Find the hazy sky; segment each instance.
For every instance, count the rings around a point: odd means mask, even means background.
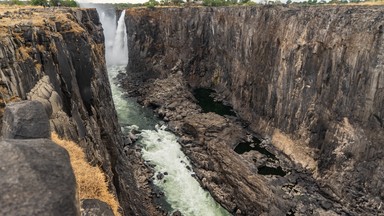
[[[76,0],[76,2],[83,3],[142,3],[148,1],[146,0]]]

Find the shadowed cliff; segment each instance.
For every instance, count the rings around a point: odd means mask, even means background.
[[[105,64],[104,49],[104,37],[98,15],[95,9],[55,9],[6,7],[0,9],[0,79],[1,104],[3,109],[8,101],[19,100],[36,100],[42,102],[44,109],[40,112],[46,112],[50,120],[51,131],[55,131],[60,137],[75,141],[83,148],[89,162],[94,166],[98,166],[105,172],[110,189],[119,199],[121,210],[125,215],[148,215],[153,208],[151,204],[143,197],[132,174],[134,157],[128,157],[123,150],[124,145],[113,102]]]
[[[384,166],[382,145],[384,141],[384,82],[383,65],[384,61],[383,8],[378,6],[367,7],[345,6],[301,7],[263,6],[265,7],[175,8],[137,9],[127,10],[126,20],[129,39],[129,72],[137,75],[142,80],[166,77],[176,65],[192,88],[205,87],[216,89],[223,98],[231,103],[239,116],[249,122],[250,128],[264,136],[270,136],[274,145],[288,155],[293,161],[309,170],[316,181],[321,185],[324,195],[347,208],[350,214],[375,214],[383,211],[381,204],[384,198],[383,173]]]

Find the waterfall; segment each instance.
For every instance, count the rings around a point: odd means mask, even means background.
[[[165,130],[165,126],[160,127],[156,126],[159,121],[150,110],[144,108],[140,105],[132,98],[126,97],[125,90],[118,86],[117,77],[119,73],[125,73],[128,62],[128,46],[127,29],[125,23],[125,10],[123,10],[116,26],[116,19],[114,11],[106,11],[102,8],[97,8],[100,15],[100,19],[104,29],[106,49],[106,58],[108,70],[108,75],[110,80],[113,98],[118,116],[119,123],[123,126],[121,131],[126,132],[133,128],[141,130],[140,138],[138,144],[142,146],[142,154],[144,159],[150,163],[156,165],[154,168],[155,174],[153,182],[164,194],[164,198],[167,203],[164,207],[170,214],[177,209],[185,216],[225,216],[230,214],[224,209],[212,198],[210,194],[201,187],[198,182],[192,175],[194,175],[189,161],[182,151],[175,135]],[[163,178],[157,178],[160,174]]]
[[[100,20],[102,24],[103,22],[103,29],[105,40],[105,45],[106,53],[105,51],[106,61],[108,65],[109,65],[112,60],[112,58],[111,54],[113,49],[114,41],[116,30],[116,24],[115,26],[116,21],[116,17],[114,16],[108,16],[107,12],[105,11],[101,11],[100,14]]]
[[[108,63],[110,65],[127,65],[128,63],[128,44],[127,31],[125,23],[125,10],[123,10],[117,24],[117,27],[114,40],[113,42],[113,46],[111,56],[111,58]]]

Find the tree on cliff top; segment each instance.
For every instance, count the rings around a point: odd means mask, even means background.
[[[58,6],[58,2],[59,4],[60,0],[48,0],[50,1],[50,5],[53,6]]]
[[[63,0],[65,1],[61,1],[61,5],[67,7],[77,7],[78,6],[76,2],[77,1],[71,0]]]
[[[31,4],[34,5],[39,6],[37,5],[42,6],[47,5],[47,0],[31,0]]]

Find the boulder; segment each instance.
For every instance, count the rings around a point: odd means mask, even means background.
[[[81,215],[84,216],[114,216],[114,214],[110,206],[106,203],[97,199],[83,199],[85,200],[81,200]]]
[[[164,178],[164,174],[160,172],[156,175],[156,177],[159,181],[160,180]]]
[[[171,214],[173,215],[171,216],[182,216],[182,213],[178,210],[177,210]]]
[[[23,140],[4,140],[0,142],[0,200],[1,206],[0,211],[0,215],[79,215],[78,201],[76,197],[76,182],[67,151],[63,148],[57,145],[48,139],[25,139]]]
[[[48,116],[46,112],[42,103],[37,101],[21,101],[7,104],[4,114],[2,132],[3,138],[8,139],[25,139],[46,138],[50,138],[50,125]]]

